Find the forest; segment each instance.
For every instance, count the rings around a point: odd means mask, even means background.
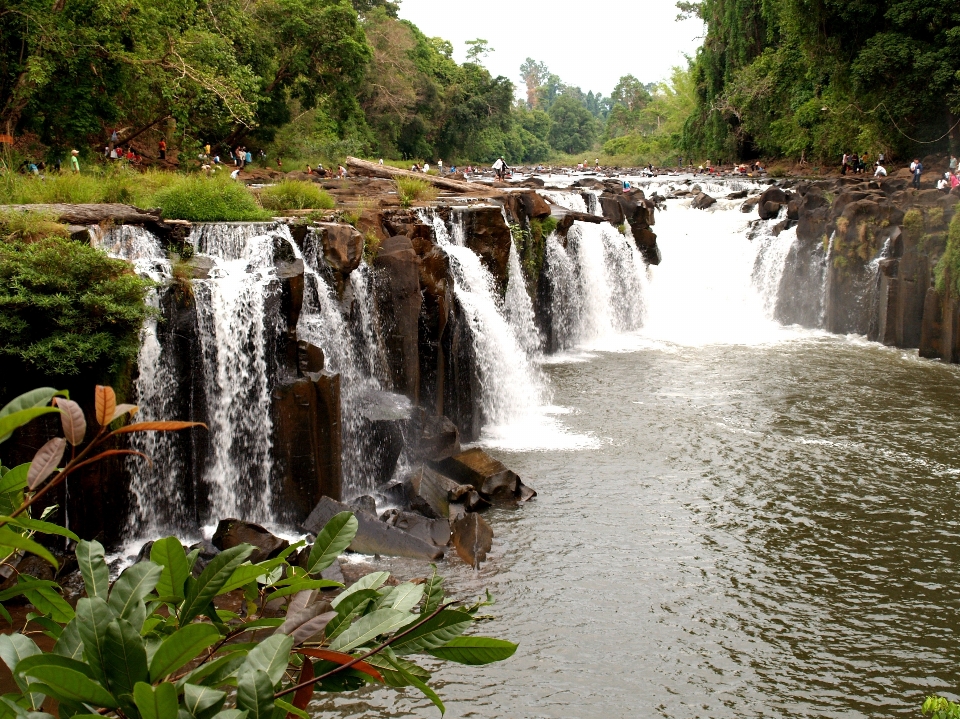
[[[100,151],[116,128],[120,143],[136,145],[149,158],[160,135],[190,157],[207,143],[225,151],[240,144],[286,158],[335,159],[351,154],[402,160],[445,160],[449,163],[489,162],[502,155],[511,163],[536,163],[559,157],[598,152],[653,161],[673,151],[693,104],[688,74],[678,69],[670,83],[644,83],[628,74],[608,96],[567,85],[543,63],[530,59],[518,71],[523,100],[511,78],[491,76],[482,60],[492,49],[485,40],[472,41],[466,62],[455,62],[451,42],[425,36],[414,24],[398,18],[399,4],[381,0],[55,0],[13,0],[0,11],[0,133],[18,138],[18,150],[37,159],[61,159],[74,146],[86,155]]]
[[[677,3],[683,15],[700,17],[707,27],[704,42],[692,64],[697,109],[685,122],[681,146],[720,159],[745,159],[762,156],[835,161],[845,152],[885,153],[897,157],[920,156],[957,149],[960,114],[960,5],[949,0],[706,0]]]

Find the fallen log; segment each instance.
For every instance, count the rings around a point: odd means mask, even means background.
[[[424,173],[413,172],[371,162],[348,156],[346,160],[346,166],[356,171],[360,174],[388,179],[393,179],[400,177],[422,180],[442,189],[460,193],[474,193],[490,189],[484,185],[463,181],[449,179]]]
[[[55,216],[59,222],[72,225],[96,225],[106,222],[112,222],[116,224],[140,224],[161,222],[161,210],[145,211],[130,205],[120,204],[30,204],[28,205],[0,205],[0,212],[20,211],[25,212],[45,213]]]

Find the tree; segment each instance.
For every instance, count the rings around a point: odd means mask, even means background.
[[[611,95],[611,100],[614,105],[619,105],[624,107],[630,112],[641,109],[649,103],[652,99],[651,94],[647,87],[642,83],[633,75],[627,75],[620,78]]]
[[[520,68],[520,73],[527,89],[527,105],[529,109],[536,109],[539,101],[538,90],[550,75],[548,67],[545,63],[536,61],[528,57]]]
[[[494,50],[489,44],[487,40],[478,38],[474,40],[466,41],[468,48],[466,55],[468,62],[476,64],[482,64],[482,61],[485,57],[494,52]]]
[[[551,107],[549,113],[552,123],[549,137],[550,143],[555,149],[565,153],[572,154],[580,153],[592,147],[596,136],[596,121],[590,112],[579,102],[574,98],[568,95],[560,95]]]

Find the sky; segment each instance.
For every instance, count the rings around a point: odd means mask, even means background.
[[[590,1],[554,0],[401,0],[400,17],[413,21],[427,36],[445,38],[454,44],[455,58],[461,62],[465,59],[466,41],[478,38],[486,39],[495,51],[483,63],[493,74],[506,76],[520,88],[519,67],[528,56],[543,62],[567,84],[609,95],[622,75],[632,74],[645,83],[668,79],[672,66],[685,64],[684,54],[693,55],[701,42],[704,27],[699,20],[676,21],[678,11],[674,0],[632,0],[594,5]]]

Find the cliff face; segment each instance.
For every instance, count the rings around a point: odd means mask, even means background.
[[[787,222],[797,225],[797,240],[789,254],[779,292],[776,312],[778,320],[842,334],[857,333],[890,346],[908,349],[919,348],[922,356],[956,362],[955,338],[957,323],[957,299],[934,288],[935,269],[946,248],[948,227],[956,211],[960,197],[935,190],[912,191],[905,180],[892,178],[878,181],[847,178],[836,181],[787,183],[781,188],[768,188],[757,207],[773,217],[782,205],[787,206]]]

